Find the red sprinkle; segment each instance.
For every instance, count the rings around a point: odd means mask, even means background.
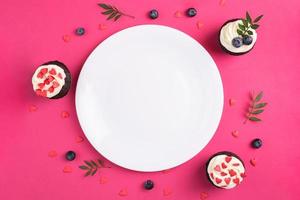
[[[119,196],[122,196],[123,197],[128,195],[128,193],[127,189],[121,189],[119,193],[118,192]]]
[[[61,72],[60,74],[59,72],[57,76],[61,79],[63,79]]]
[[[37,109],[37,106],[33,105],[30,105],[28,109],[30,111],[28,112],[33,112],[37,111],[38,107]]]
[[[228,164],[232,159],[232,157],[231,156],[227,156],[226,158],[225,156],[225,160]]]
[[[236,138],[239,136],[239,131],[235,130],[232,132],[232,136]]]
[[[175,15],[176,18],[182,18],[183,16],[182,12],[180,11],[176,11],[174,15]]]
[[[197,24],[196,24],[198,29],[200,29],[205,25],[200,21],[198,21]]]
[[[229,100],[229,104],[230,106],[234,106],[236,104],[236,100],[231,98]]]
[[[70,42],[71,40],[71,36],[69,35],[63,35],[63,41],[66,42]]]
[[[222,181],[222,179],[216,178],[215,180],[217,184],[221,183]]]
[[[84,138],[80,136],[77,136],[75,140],[77,142],[75,143],[80,143],[84,141]]]
[[[221,164],[221,165],[223,169],[226,169],[227,167],[228,166],[224,163]]]
[[[254,158],[250,160],[250,164],[253,166],[256,166],[256,159]]]
[[[240,176],[243,178],[247,177],[246,176],[246,174],[244,173],[240,173]]]
[[[167,188],[163,189],[163,195],[165,196],[169,196],[173,193],[171,189],[170,188]]]
[[[42,79],[44,75],[42,72],[39,72],[37,75],[38,78]]]
[[[56,81],[53,81],[52,85],[53,84],[52,86],[55,88],[59,87],[60,84]]]
[[[203,200],[207,199],[208,195],[208,193],[206,192],[201,192],[200,195],[200,199]]]
[[[51,93],[55,92],[54,91],[54,87],[52,86],[47,90]]]
[[[213,180],[214,178],[214,177],[213,173],[210,173],[210,176]]]
[[[221,172],[221,169],[219,165],[216,165],[214,168],[215,171]]]
[[[103,24],[99,24],[98,27],[99,30],[106,30],[107,28],[107,26]]]
[[[44,83],[39,83],[38,86],[40,89],[43,89],[45,85]]]
[[[240,179],[239,178],[235,178],[234,180],[233,178],[233,182],[238,185],[240,183]]]
[[[57,152],[54,150],[52,150],[48,152],[48,156],[52,158],[56,157],[57,156]]]
[[[47,85],[51,84],[50,83],[49,79],[48,78],[44,80],[44,83]]]
[[[227,185],[230,183],[231,179],[232,178],[225,178],[224,180]]]
[[[226,0],[220,0],[219,3],[220,6],[224,6],[226,2]]]
[[[53,76],[48,76],[48,81],[51,82],[55,79]]]
[[[51,75],[56,75],[56,70],[52,68],[49,72]]]
[[[221,176],[227,176],[227,173],[223,172],[221,172]]]
[[[49,71],[48,70],[47,68],[43,68],[39,71],[43,74],[45,74]]]
[[[68,118],[70,116],[69,112],[65,111],[62,111],[61,113],[61,117],[64,118]]]
[[[235,163],[231,165],[235,166],[239,166],[241,164],[237,163]]]
[[[46,90],[42,90],[41,95],[41,96],[46,97],[47,97],[47,91]]]
[[[233,170],[231,168],[229,171],[230,176],[232,177],[238,174]]]
[[[71,166],[67,165],[65,167],[64,165],[63,172],[66,173],[71,173],[73,170]]]
[[[102,184],[106,184],[108,181],[107,177],[102,177],[104,176],[100,177],[99,183]]]

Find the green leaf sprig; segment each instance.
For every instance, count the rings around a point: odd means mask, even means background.
[[[265,111],[264,110],[263,108],[268,104],[265,102],[261,102],[261,100],[263,96],[263,92],[262,91],[255,95],[252,92],[251,98],[251,102],[249,107],[247,111],[245,123],[249,120],[252,121],[257,122],[262,121],[259,117],[258,119],[258,115]]]
[[[97,5],[99,6],[105,10],[105,11],[102,12],[103,15],[108,15],[107,20],[112,20],[116,21],[122,16],[124,16],[129,17],[134,19],[135,17],[131,15],[129,15],[119,10],[114,6],[108,4],[100,3]]]
[[[256,23],[259,22],[263,16],[263,15],[258,16],[258,17],[253,20],[252,19],[249,13],[247,11],[246,13],[246,18],[244,19],[242,19],[242,24],[238,24],[238,28],[237,31],[238,35],[242,36],[249,35],[253,35],[253,33],[250,29],[250,28],[255,30],[259,28],[259,24]]]
[[[84,176],[86,177],[87,176],[91,176],[95,175],[99,168],[108,168],[110,167],[105,167],[103,161],[99,159],[95,160],[97,161],[89,160],[91,161],[85,161],[87,160],[84,161],[85,165],[82,165],[78,167],[81,169],[87,171]]]

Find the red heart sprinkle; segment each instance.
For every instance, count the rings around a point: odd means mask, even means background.
[[[221,170],[220,166],[218,165],[216,165],[214,169],[216,171],[220,172]]]
[[[226,158],[225,156],[225,160],[228,164],[232,159],[232,157],[231,156],[227,156]]]
[[[178,18],[182,18],[183,16],[182,12],[180,11],[176,11],[175,13],[175,17]]]
[[[63,41],[65,42],[69,42],[71,40],[71,36],[69,35],[63,35]]]
[[[107,177],[100,177],[100,181],[99,179],[100,184],[106,184],[108,181]]]
[[[52,68],[49,72],[51,75],[56,75],[56,70]]]
[[[237,163],[235,163],[231,165],[235,166],[239,166],[241,164]]]
[[[210,173],[211,180],[212,179],[214,179],[214,177],[213,173]]]
[[[67,165],[67,166],[64,167],[63,170],[64,173],[71,173],[72,171],[72,167]]]
[[[42,79],[44,75],[43,73],[39,72],[37,75],[38,78]]]
[[[46,90],[42,90],[41,95],[41,96],[46,97],[47,97],[47,91]]]
[[[224,6],[226,2],[226,0],[220,0],[219,3],[220,6]]]
[[[48,76],[49,83],[50,82],[52,82],[55,78],[52,76]]]
[[[221,164],[221,165],[223,169],[226,169],[227,167],[228,166],[224,163]]]
[[[237,175],[237,173],[233,170],[231,169],[230,168],[229,173],[231,177]]]
[[[256,162],[255,158],[254,158],[250,160],[250,164],[253,166],[256,166]]]
[[[216,180],[217,185],[218,184],[222,182],[222,179],[220,179],[216,177],[215,182]]]
[[[205,25],[200,21],[198,21],[197,24],[196,24],[198,29],[200,29]]]
[[[36,89],[35,91],[38,96],[41,96],[41,89]]]
[[[119,193],[118,192],[119,196],[122,196],[123,197],[128,195],[128,193],[127,189],[121,189]]]
[[[166,196],[170,196],[172,194],[172,190],[168,188],[164,188],[166,189],[163,189],[163,195]]]
[[[100,29],[98,30],[106,30],[107,28],[107,26],[103,24],[99,24],[98,28]]]
[[[47,90],[51,93],[54,92],[54,87],[52,86]]]
[[[46,68],[42,68],[40,71],[41,73],[46,74],[48,71],[48,69]]]
[[[59,72],[57,76],[61,79],[63,79],[61,72],[60,74]]]
[[[77,142],[75,143],[80,143],[84,141],[84,138],[80,136],[77,136],[75,140]]]
[[[44,83],[39,83],[38,86],[40,89],[43,89],[45,85]]]
[[[230,183],[231,179],[232,178],[225,178],[224,180],[227,185]]]
[[[234,180],[233,178],[233,182],[238,185],[240,183],[240,179],[239,178],[235,178]]]
[[[246,176],[246,174],[244,173],[240,173],[240,176],[243,178],[247,177]]]
[[[30,105],[28,109],[29,109],[29,112],[33,112],[37,111],[38,107],[37,109],[37,106],[33,105]]]
[[[71,115],[66,111],[62,111],[61,113],[61,117],[63,118],[67,118]]]
[[[206,192],[201,192],[200,194],[200,198],[201,200],[205,200],[208,196],[208,193]]]
[[[236,104],[236,100],[231,98],[229,100],[229,104],[230,106],[234,106]]]
[[[221,171],[221,176],[226,176],[227,174],[228,173],[222,172]]]
[[[45,79],[44,82],[46,85],[49,85],[50,83],[49,79]]]
[[[236,130],[232,132],[232,136],[236,138],[239,136],[239,131]]]
[[[56,81],[55,81],[52,83],[54,88],[57,88],[60,84]]]
[[[52,150],[48,152],[48,156],[52,158],[56,157],[57,156],[57,152],[54,150]]]

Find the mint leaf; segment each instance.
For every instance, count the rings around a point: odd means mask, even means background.
[[[241,31],[242,29],[244,31],[245,30],[245,26],[241,24],[238,24],[238,25]]]
[[[263,16],[264,15],[261,15],[257,17],[254,21],[254,23],[258,22]]]
[[[246,18],[249,23],[252,24],[252,20],[247,10],[246,14]]]
[[[258,24],[255,24],[251,25],[251,28],[255,30],[255,29],[259,28],[259,25]]]

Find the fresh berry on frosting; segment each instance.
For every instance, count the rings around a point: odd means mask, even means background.
[[[229,189],[233,188],[240,184],[245,176],[245,170],[244,166],[242,162],[238,157],[231,153],[227,152],[221,153],[223,152],[215,154],[208,162],[207,165],[207,171],[208,177],[213,184],[214,185],[220,188]]]

